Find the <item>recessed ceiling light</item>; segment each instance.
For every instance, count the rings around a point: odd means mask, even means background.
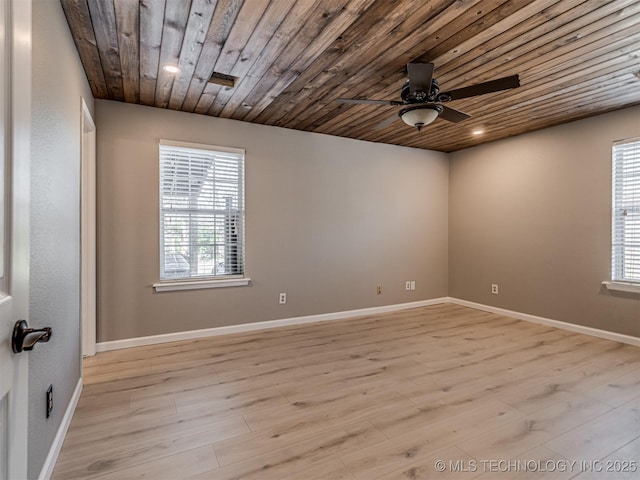
[[[480,135],[484,133],[484,130],[480,128],[476,128],[478,129],[474,129],[472,132],[473,135]]]
[[[163,70],[169,73],[176,73],[180,72],[180,70],[177,66],[173,65],[164,65],[163,68]]]

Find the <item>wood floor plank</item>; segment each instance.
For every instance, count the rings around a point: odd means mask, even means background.
[[[324,462],[319,463],[310,468],[306,468],[303,473],[304,477],[304,480],[325,480],[329,479],[334,480],[358,480],[353,475],[339,459],[336,458],[332,458]],[[280,480],[300,480],[300,473],[294,473],[294,474],[281,478]]]
[[[386,439],[382,433],[366,422],[358,422],[331,429],[324,430],[316,434],[305,437],[304,441],[292,444],[284,449],[273,450],[265,454],[258,454],[245,461],[237,462],[217,469],[213,472],[209,472],[189,478],[189,480],[202,480],[209,479],[215,476],[216,480],[228,480],[240,478],[249,480],[278,479],[288,476],[298,475],[303,478],[302,472],[315,467],[322,461],[341,452],[346,453],[378,443]]]
[[[640,401],[631,402],[587,422],[577,428],[558,437],[547,441],[546,446],[552,450],[567,458],[578,461],[587,460],[599,460],[611,454],[640,437]]]
[[[185,478],[185,472],[198,473],[209,471],[218,467],[218,463],[215,454],[211,445],[206,445],[165,457],[131,467],[120,470],[98,477],[101,480],[131,480],[154,479],[180,479]]]
[[[255,429],[250,433],[215,443],[214,447],[221,465],[225,465],[247,459],[257,452],[264,453],[278,449],[286,448],[290,445],[301,441],[301,437],[320,432],[326,429],[336,428],[345,423],[355,423],[391,413],[392,409],[389,405],[394,404],[393,409],[409,408],[411,404],[393,392],[376,391],[370,388],[357,391],[336,391],[304,400],[291,403],[297,410],[287,418],[278,417],[272,418],[267,417],[271,412],[260,411],[253,417],[262,417],[263,428]],[[253,422],[254,428],[257,422]]]
[[[241,417],[228,417],[215,421],[195,420],[187,427],[181,427],[177,418],[173,429],[170,424],[160,428],[150,428],[127,435],[114,435],[109,438],[95,438],[91,442],[84,436],[80,445],[73,445],[72,437],[67,437],[63,446],[69,451],[70,455],[60,458],[56,465],[53,478],[62,480],[87,479],[133,467],[168,457],[193,449],[209,445],[218,440],[245,433],[248,429]]]
[[[270,387],[252,388],[240,391],[232,388],[221,390],[217,387],[200,389],[183,395],[178,394],[174,395],[178,413],[193,411],[206,411],[212,414],[223,415],[241,413],[280,404],[287,401],[277,387]]]
[[[451,447],[432,453],[428,458],[421,462],[414,462],[410,465],[376,478],[379,480],[404,480],[409,479],[422,480],[435,479],[458,480],[460,479],[469,480],[477,478],[480,474],[477,470],[469,469],[459,469],[452,465],[470,465],[474,458],[456,447]],[[436,466],[442,461],[446,467],[443,471]],[[370,477],[363,476],[359,476],[358,479],[363,480]]]
[[[116,412],[130,409],[130,403],[131,393],[126,391],[118,391],[114,392],[107,392],[98,396],[96,395],[81,395],[75,410],[74,417],[83,418],[112,412]]]
[[[522,418],[525,414],[496,401],[486,403],[465,413],[443,418],[438,421],[421,424],[418,429],[407,430],[405,434],[390,439],[370,447],[360,449],[353,453],[340,456],[342,460],[359,478],[366,479],[374,479],[401,470],[409,470],[413,468],[425,468],[436,459],[440,458],[436,453],[453,445],[470,435],[478,435],[485,431],[511,421]]]
[[[73,429],[73,438],[81,437],[83,435],[90,437],[96,436],[96,430],[102,430],[105,425],[113,426],[122,423],[127,424],[133,420],[156,419],[176,415],[176,408],[174,402],[159,401],[154,402],[147,402],[138,408],[120,409],[109,411],[100,415],[77,415],[72,419],[71,426]]]
[[[193,414],[188,416],[184,415],[179,415],[173,418],[165,417],[154,419],[138,419],[124,424],[120,423],[102,429],[103,433],[100,437],[90,438],[84,435],[78,437],[70,436],[65,441],[69,448],[73,450],[76,458],[91,457],[93,450],[98,449],[104,454],[121,452],[128,441],[137,448],[154,445],[158,438],[180,438],[200,434],[203,438],[210,437],[209,443],[247,432],[248,428],[240,416],[220,418],[205,414]]]
[[[591,461],[579,462],[575,470],[581,472],[578,476],[574,477],[577,480],[604,480],[608,479],[621,480],[634,480],[638,478],[640,470],[640,438],[637,438],[612,454],[598,461]]]
[[[640,470],[640,437],[618,450],[613,454],[608,456],[601,461],[593,464],[589,463],[585,464],[583,474],[578,476],[576,480],[590,480],[606,478],[611,478],[619,480],[629,480],[638,478]]]
[[[563,480],[573,478],[580,469],[569,460],[544,447],[537,447],[518,456],[509,464],[507,463],[501,464],[497,462],[489,463],[490,462],[479,463],[478,468],[483,474],[478,480],[509,480],[513,479],[524,480]]]
[[[562,402],[519,419],[515,420],[488,432],[472,438],[459,444],[460,448],[478,459],[511,459],[548,441],[563,433],[573,429],[611,410],[609,406],[585,397],[574,401]]]
[[[384,314],[155,345],[101,353],[85,360],[83,391],[53,475],[54,480],[151,478],[155,480],[193,479],[330,480],[513,478],[636,478],[625,476],[595,476],[597,472],[573,470],[572,476],[537,472],[462,471],[472,460],[593,461],[597,460],[628,461],[640,458],[640,349],[634,347],[451,304],[442,304]],[[451,462],[443,472],[436,471],[436,460]]]
[[[606,461],[601,463],[597,464],[592,468],[573,478],[576,480],[636,480],[638,477],[638,470],[632,471],[631,470],[621,471],[611,470],[613,471],[602,471],[600,465],[607,465]],[[615,462],[613,468],[615,468]]]
[[[594,398],[614,406],[620,406],[639,397],[640,397],[640,371],[635,370],[611,380],[597,387],[589,389],[586,393],[589,397]]]
[[[340,395],[340,391],[332,398],[328,396],[310,400],[295,401],[285,405],[243,414],[245,420],[253,432],[273,431],[283,433],[294,432],[299,429],[313,427],[319,430],[347,422],[353,422],[370,419],[386,415],[394,410],[412,408],[412,403],[395,392],[382,392],[372,395],[366,391],[353,392],[346,396]]]

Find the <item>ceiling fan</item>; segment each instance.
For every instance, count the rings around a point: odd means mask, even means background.
[[[454,100],[476,96],[519,87],[519,75],[513,75],[445,92],[440,92],[438,81],[433,77],[434,63],[408,63],[407,68],[408,78],[401,90],[401,101],[389,100],[349,99],[339,98],[335,101],[341,103],[404,106],[397,114],[383,121],[374,128],[379,129],[384,128],[400,118],[407,124],[417,128],[419,132],[426,125],[432,122],[439,116],[445,120],[455,123],[460,122],[470,117],[470,115],[440,104]]]

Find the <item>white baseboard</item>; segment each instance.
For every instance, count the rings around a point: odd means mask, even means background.
[[[70,424],[77,405],[82,391],[82,378],[80,378],[73,393],[62,420],[40,473],[37,480],[49,480],[52,474]]]
[[[517,319],[562,329],[605,339],[640,347],[640,338],[614,332],[579,325],[523,313],[500,308],[472,302],[451,297],[442,300],[455,304],[488,312],[511,317]]]
[[[526,321],[593,336],[636,346],[640,346],[640,338],[603,330],[560,321],[477,303],[451,297],[442,297],[433,299],[399,304],[314,315],[273,320],[268,321],[165,334],[112,341],[96,343],[96,351],[101,352],[178,341],[195,339],[229,334],[263,330],[286,326],[352,318],[407,309],[446,303],[451,303]]]
[[[96,351],[100,352],[156,344],[237,333],[241,333],[294,325],[352,318],[375,314],[390,312],[445,303],[448,298],[437,298],[427,300],[391,305],[314,315],[281,319],[236,325],[180,332],[96,343]]]

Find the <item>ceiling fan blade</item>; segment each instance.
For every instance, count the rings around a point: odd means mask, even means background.
[[[339,98],[335,101],[339,103],[352,104],[361,104],[384,105],[402,105],[402,102],[391,100],[379,100],[357,99],[351,99]]]
[[[442,105],[443,111],[439,115],[439,117],[450,122],[457,123],[462,121],[472,116],[462,112],[446,106]]]
[[[434,69],[434,63],[410,63],[406,65],[409,79],[410,93],[413,94],[419,91],[429,93],[431,89],[432,77]]]
[[[386,119],[378,124],[374,127],[374,130],[378,130],[383,129],[390,125],[394,122],[399,119],[399,115],[395,114],[393,116]]]
[[[512,76],[506,77],[469,86],[441,93],[438,99],[440,101],[447,101],[471,97],[504,90],[515,88],[520,86],[519,77],[517,74]]]

